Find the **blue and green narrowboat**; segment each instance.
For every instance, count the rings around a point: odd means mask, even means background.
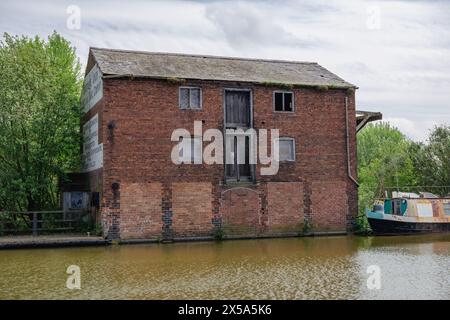
[[[374,204],[372,210],[366,209],[366,214],[373,233],[378,234],[393,235],[398,234],[450,232],[450,198],[443,198],[420,194],[402,193],[398,192],[395,197],[377,200]]]

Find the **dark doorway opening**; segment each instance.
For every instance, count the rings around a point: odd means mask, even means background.
[[[246,131],[252,127],[252,115],[251,92],[250,90],[226,89],[225,92],[225,161],[225,176],[227,181],[254,181],[254,164],[250,164],[251,137]],[[228,129],[234,129],[236,132],[230,133]]]

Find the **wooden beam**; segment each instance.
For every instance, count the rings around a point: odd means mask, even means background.
[[[356,131],[357,133],[368,123],[373,121],[382,120],[382,113],[378,112],[373,112],[358,110],[356,110]]]

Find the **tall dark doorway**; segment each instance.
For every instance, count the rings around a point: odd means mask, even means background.
[[[226,180],[247,181],[252,181],[252,164],[249,163],[250,155],[250,149],[251,137],[245,134],[246,129],[252,128],[251,91],[247,90],[225,90],[225,129],[238,129],[242,129],[243,133],[228,133],[225,131],[225,158],[226,162],[225,169]],[[242,146],[240,149],[239,144]]]

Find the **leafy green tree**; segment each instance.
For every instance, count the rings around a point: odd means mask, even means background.
[[[422,186],[428,186],[425,190],[445,196],[449,194],[450,190],[450,125],[443,125],[441,126],[436,126],[430,134],[427,143],[413,143],[410,148],[410,154],[418,180],[418,184]]]
[[[0,42],[0,210],[32,210],[54,208],[58,206],[57,182],[66,172],[77,169],[79,165],[80,135],[80,113],[79,100],[81,88],[80,65],[75,53],[75,49],[65,39],[55,32],[46,41],[38,37],[12,36],[5,34]]]
[[[370,207],[376,198],[384,196],[384,191],[389,188],[413,185],[417,184],[414,172],[414,167],[409,153],[411,142],[396,128],[391,126],[389,123],[382,122],[378,124],[370,124],[359,133],[357,137],[358,167],[358,175],[360,184],[359,191],[359,203],[360,213],[357,222],[357,227],[358,231],[367,231],[368,225],[364,213],[365,207]]]

